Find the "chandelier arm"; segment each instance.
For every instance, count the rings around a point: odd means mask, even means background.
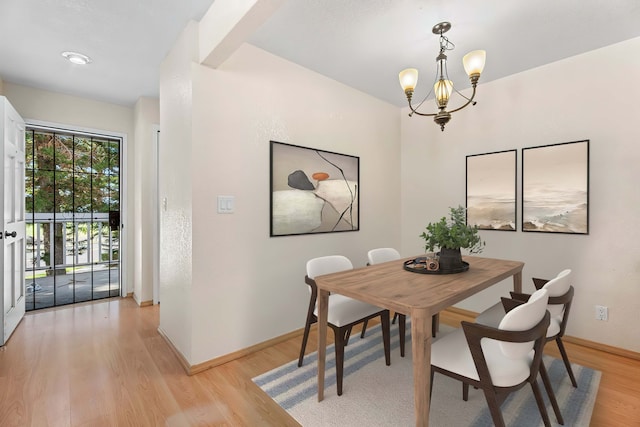
[[[431,116],[435,116],[438,114],[436,113],[422,113],[417,111],[417,109],[414,109],[414,108],[409,100],[409,105],[411,112],[411,114],[416,114],[420,116],[430,117]],[[419,107],[420,106],[416,107],[419,108]]]
[[[409,103],[412,110],[415,110],[419,109],[429,97],[433,92],[433,85],[431,89],[425,96],[418,104],[415,108],[415,109],[411,106],[410,101]]]
[[[439,78],[438,71],[438,65],[436,62],[436,72],[434,78],[433,84],[430,86],[430,90],[429,91],[416,107],[415,109],[412,108],[416,114],[423,115],[427,115],[423,113],[419,113],[415,110],[419,109],[425,101],[427,101],[434,90],[434,86],[436,82],[437,82]],[[430,116],[434,116],[438,113],[433,113],[435,114],[428,114],[429,117]],[[448,80],[448,76],[447,74],[447,78]]]
[[[461,110],[467,106],[472,103],[476,93],[476,87],[474,84],[473,88],[473,92],[471,96],[466,103],[461,106],[460,107],[453,110],[449,111],[450,114],[458,111]]]
[[[467,100],[469,100],[471,99],[467,97],[457,90],[455,86],[454,85],[453,89],[455,92],[456,93],[463,98]]]

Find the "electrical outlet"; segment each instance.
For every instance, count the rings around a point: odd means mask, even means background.
[[[595,316],[596,320],[607,321],[608,319],[608,307],[604,306],[596,305],[595,308]]]

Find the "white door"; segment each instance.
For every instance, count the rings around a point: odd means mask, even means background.
[[[24,277],[25,263],[25,124],[23,120],[4,97],[0,97],[0,121],[0,134],[3,140],[2,145],[4,164],[3,182],[0,188],[2,192],[3,207],[1,236],[3,281],[3,331],[0,344],[4,346],[25,313],[25,282]]]

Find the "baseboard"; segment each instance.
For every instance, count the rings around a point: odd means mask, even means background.
[[[279,343],[301,335],[303,329],[300,329],[274,338],[243,349],[196,365],[192,365],[189,371],[189,376],[229,362],[251,354]]]
[[[302,334],[303,328],[254,345],[238,351],[194,365],[191,365],[177,348],[173,344],[161,328],[158,328],[158,332],[167,343],[178,359],[186,374],[190,376],[243,357],[282,342],[298,336]]]
[[[444,310],[443,311],[451,313],[455,315],[464,317],[468,317],[471,319],[469,320],[475,319],[475,317],[479,314],[476,312],[470,311],[468,310],[455,307],[449,307]]]
[[[191,365],[189,364],[187,360],[182,354],[174,345],[172,342],[160,327],[157,328],[158,332],[160,335],[169,346],[172,351],[176,356],[178,358],[179,362],[185,371],[189,375],[193,375],[190,372]]]
[[[139,301],[136,295],[132,292],[133,293],[128,294],[128,296],[131,295],[133,299],[139,307],[145,307],[153,305],[153,300]]]
[[[576,337],[565,335],[562,340],[566,343],[570,343],[584,347],[600,351],[634,360],[640,360],[640,353],[613,346],[608,345]],[[443,311],[445,311],[457,316],[469,317],[470,320],[475,319],[478,313],[471,311],[455,307],[449,307]]]
[[[565,343],[570,343],[597,350],[634,360],[640,361],[640,353],[624,349],[579,338],[565,335],[562,339]]]

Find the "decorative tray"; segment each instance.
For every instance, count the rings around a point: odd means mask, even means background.
[[[448,274],[461,273],[469,269],[469,263],[462,261],[463,265],[461,268],[446,270],[439,269],[437,270],[428,270],[426,262],[427,262],[427,257],[419,257],[412,260],[405,261],[403,266],[405,270],[412,272],[426,274]]]

